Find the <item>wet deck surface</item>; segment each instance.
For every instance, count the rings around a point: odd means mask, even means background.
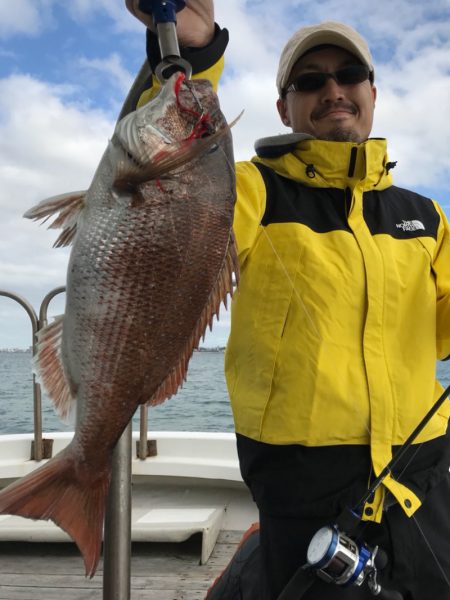
[[[0,600],[103,600],[103,566],[101,561],[94,579],[85,579],[83,562],[77,549],[72,543],[42,543],[0,542]],[[133,543],[131,567],[131,600],[202,600],[205,596],[208,588],[225,567],[237,548],[242,532],[221,532],[217,543],[207,564],[199,565],[201,541],[200,536],[194,536],[186,542],[177,544],[155,543]]]

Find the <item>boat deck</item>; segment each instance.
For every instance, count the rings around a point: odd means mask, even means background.
[[[215,548],[206,564],[200,565],[201,537],[198,533],[183,543],[133,543],[131,565],[131,600],[201,600],[205,597],[207,589],[222,571],[234,553],[242,535],[242,531],[223,531],[219,535]],[[0,600],[101,600],[103,596],[103,576],[102,561],[93,579],[85,579],[83,561],[74,543],[29,543],[9,542],[0,542]]]

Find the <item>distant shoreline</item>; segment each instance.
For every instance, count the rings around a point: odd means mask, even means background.
[[[31,347],[27,349],[15,348],[0,348],[0,353],[6,353],[10,354],[17,353],[31,353],[32,351]],[[218,346],[220,347],[201,347],[193,351],[198,352],[225,352],[225,347]]]

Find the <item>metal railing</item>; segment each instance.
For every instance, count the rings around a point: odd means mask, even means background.
[[[0,296],[7,297],[19,303],[25,310],[30,318],[32,329],[32,336],[31,343],[33,358],[36,354],[37,350],[37,336],[38,332],[47,322],[47,314],[48,306],[53,297],[62,292],[65,291],[65,287],[60,287],[53,290],[47,294],[41,304],[38,317],[33,307],[25,298],[7,290],[0,290]],[[45,457],[42,433],[42,405],[41,388],[33,372],[32,377],[33,407],[34,421],[33,431],[34,433],[34,440],[31,450],[31,458],[37,461],[41,460]]]
[[[30,318],[32,330],[31,343],[33,358],[37,352],[37,336],[40,330],[47,325],[48,319],[48,308],[52,299],[59,294],[65,292],[65,286],[60,286],[50,291],[44,298],[41,303],[38,315],[31,303],[21,296],[15,293],[5,290],[0,290],[0,296],[10,298],[22,306],[25,310]],[[51,450],[45,447],[45,440],[43,439],[42,416],[42,399],[41,386],[36,380],[34,372],[32,378],[33,416],[33,430],[34,438],[31,450],[31,458],[37,461],[51,457]],[[140,435],[136,450],[137,457],[142,460],[154,455],[156,451],[153,442],[148,440],[148,408],[145,404],[140,407]]]

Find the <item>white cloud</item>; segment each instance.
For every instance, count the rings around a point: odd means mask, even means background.
[[[2,197],[6,186],[8,192],[20,198],[20,207],[25,209],[28,198],[38,198],[42,194],[62,192],[69,186],[78,189],[89,184],[89,176],[102,153],[109,135],[112,133],[113,125],[101,111],[90,108],[73,100],[73,95],[76,89],[68,86],[52,86],[28,76],[16,75],[0,81],[0,140]],[[27,177],[22,177],[25,170]]]
[[[75,21],[88,21],[96,18],[100,15],[103,16],[106,14],[114,24],[116,31],[122,34],[127,33],[143,33],[145,27],[139,21],[128,12],[125,5],[125,0],[97,0],[93,3],[92,0],[73,0],[65,6]]]
[[[250,73],[246,75],[241,73],[231,78],[226,78],[220,86],[219,91],[223,111],[228,120],[232,121],[244,110],[243,114],[232,130],[234,145],[235,160],[246,160],[254,154],[253,148],[254,142],[258,138],[287,132],[280,120],[275,105],[277,96],[271,75]]]
[[[4,0],[3,2],[0,2],[0,38],[9,38],[18,34],[35,34],[40,31],[41,27],[43,26],[44,14],[42,3],[38,0],[16,0],[9,2]]]
[[[101,112],[73,102],[71,87],[51,86],[27,76],[12,76],[0,81],[0,205],[2,216],[0,223],[0,288],[17,292],[30,300],[36,308],[44,296],[50,289],[64,284],[68,250],[51,248],[58,233],[21,218],[24,212],[43,198],[73,190],[87,188],[114,126]],[[3,336],[11,332],[11,323],[0,315],[0,347],[4,347]]]
[[[114,31],[122,33],[142,33],[144,28],[126,9],[124,0],[81,0],[70,0],[70,2],[61,2],[61,0],[1,0],[0,5],[0,39],[8,40],[17,35],[36,36],[50,27],[56,27],[58,10],[66,10],[75,23],[82,25],[94,21],[99,18],[104,18],[106,14],[113,25]]]
[[[448,151],[448,141],[450,137],[450,121],[447,117],[450,112],[450,51],[429,46],[401,61],[383,65],[378,69],[377,78],[379,93],[376,111],[374,135],[388,135],[391,143],[391,158],[400,160],[394,176],[401,185],[413,187],[417,185],[448,189],[450,177],[450,155]]]
[[[101,76],[102,81],[106,77],[109,81],[111,85],[115,87],[125,96],[133,83],[133,78],[128,69],[124,66],[122,57],[114,51],[108,58],[100,59],[90,59],[83,57],[79,59],[79,66],[82,68],[91,70],[96,73],[97,77]]]

